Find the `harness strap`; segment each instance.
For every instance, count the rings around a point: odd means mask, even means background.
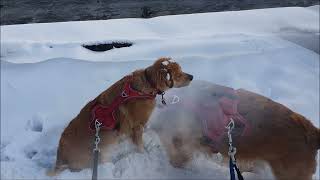
[[[116,126],[117,122],[114,114],[121,104],[123,104],[128,101],[132,99],[140,98],[149,99],[153,99],[157,96],[156,95],[150,94],[144,94],[133,89],[132,88],[130,84],[130,80],[132,79],[128,79],[125,83],[124,87],[121,93],[117,96],[114,99],[108,106],[106,106],[99,104],[94,105],[92,109],[92,117],[89,126],[89,128],[91,131],[95,129],[94,122],[97,118],[102,124],[100,129],[107,130],[114,130]]]

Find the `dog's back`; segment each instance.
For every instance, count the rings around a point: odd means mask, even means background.
[[[242,89],[237,91],[239,98],[239,103],[238,107],[239,113],[252,125],[252,130],[250,135],[241,137],[234,136],[234,143],[237,148],[237,157],[239,160],[248,161],[262,160],[267,162],[271,167],[277,179],[299,179],[303,180],[310,179],[315,170],[316,164],[315,156],[319,148],[320,138],[319,129],[314,126],[311,122],[304,117],[292,111],[286,107],[267,98],[257,94]],[[192,157],[192,153],[198,151],[206,152],[210,154],[209,146],[202,142],[201,119],[194,115],[205,104],[210,106],[210,101],[214,101],[212,94],[219,94],[216,85],[209,83],[199,82],[195,82],[187,89],[176,90],[173,94],[178,95],[182,103],[185,99],[193,99],[195,109],[191,110],[178,105],[169,106],[155,117],[153,121],[158,121],[162,124],[154,122],[155,128],[167,151],[172,164],[178,167],[183,166]],[[228,147],[228,142],[226,134],[218,151],[227,157]],[[167,131],[166,126],[169,129],[177,129]]]

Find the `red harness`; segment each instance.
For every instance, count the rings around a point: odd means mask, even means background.
[[[96,118],[101,123],[101,129],[104,130],[112,130],[116,129],[117,121],[114,114],[116,110],[117,109],[118,109],[120,105],[125,103],[129,100],[132,100],[138,98],[151,99],[155,99],[156,95],[150,94],[144,94],[135,90],[131,88],[130,84],[130,80],[129,80],[125,82],[125,83],[123,91],[116,97],[115,98],[110,105],[106,106],[104,106],[100,104],[95,104],[91,112],[92,116],[91,120],[89,124],[89,129],[91,130],[95,130],[95,122]]]

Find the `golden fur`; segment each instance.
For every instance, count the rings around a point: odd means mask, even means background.
[[[250,135],[245,137],[233,137],[234,143],[237,149],[236,157],[239,162],[251,162],[262,161],[267,162],[270,166],[276,179],[281,180],[311,180],[316,167],[316,158],[317,151],[320,147],[320,134],[319,129],[312,125],[312,123],[304,117],[290,110],[286,107],[267,98],[240,88],[237,92],[239,96],[238,112],[251,123],[252,127],[252,131]],[[199,151],[211,155],[215,153],[209,146],[202,141],[203,134],[202,133],[201,121],[193,112],[188,109],[176,107],[168,108],[165,111],[154,116],[156,122],[153,128],[159,135],[161,141],[165,148],[170,159],[171,164],[177,167],[184,167],[191,159],[194,152]],[[213,94],[219,94],[219,88],[213,84],[205,82],[193,82],[191,86],[187,88],[175,91],[179,97],[179,92],[189,91],[192,87],[193,95],[180,96],[182,98],[190,98],[193,96],[198,96],[193,102],[198,107],[202,104],[210,104],[210,101],[214,101]],[[218,150],[228,161],[228,142],[226,134],[223,140],[223,146]],[[203,101],[196,101],[201,98]],[[204,84],[206,88],[201,88]]]
[[[107,106],[112,102],[114,98],[120,94],[123,89],[124,85],[128,77],[124,77],[87,104],[73,120],[68,125],[63,132],[60,139],[57,154],[56,167],[55,165],[54,171],[47,173],[50,175],[54,175],[67,168],[71,170],[75,171],[91,167],[92,163],[94,138],[94,133],[89,133],[88,124],[91,118],[91,111],[95,103]],[[101,154],[100,162],[110,160],[108,151],[110,150],[110,145],[120,142],[120,137],[129,137],[137,147],[139,151],[143,151],[143,146],[142,137],[143,129],[149,118],[155,106],[155,99],[133,99],[121,105],[115,112],[116,120],[120,122],[119,131],[100,131],[101,141],[99,145],[102,153]],[[135,71],[131,74],[132,80],[130,84],[132,88],[142,93],[155,94],[159,91],[165,91],[172,87],[178,87],[187,86],[192,79],[192,75],[182,72],[180,66],[169,58],[160,58],[152,65],[142,70]],[[168,71],[170,74],[170,79],[167,78]]]

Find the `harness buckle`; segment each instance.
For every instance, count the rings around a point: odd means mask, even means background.
[[[121,96],[124,98],[128,97],[128,94],[124,91],[126,90],[122,91]]]
[[[161,101],[163,105],[167,105],[167,104],[164,97],[165,93],[166,92],[161,92],[161,98],[162,100]]]
[[[230,134],[233,128],[234,130],[235,125],[234,121],[231,117],[230,120],[230,121],[226,127],[228,129],[228,133],[230,130]]]

